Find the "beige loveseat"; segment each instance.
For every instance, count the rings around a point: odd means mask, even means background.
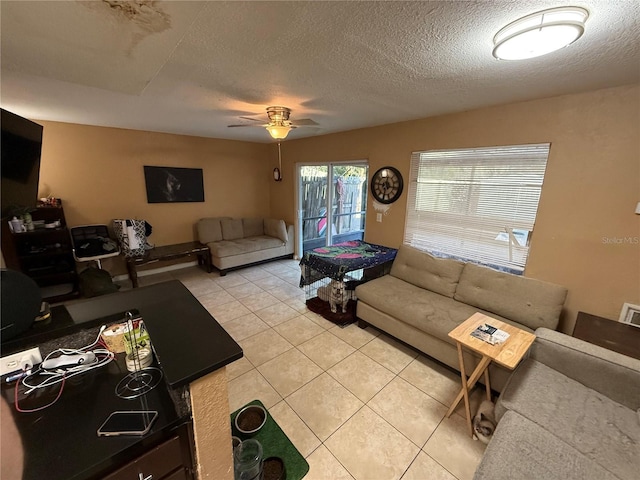
[[[496,406],[497,428],[475,474],[474,480],[635,480],[639,478],[640,466],[640,361],[557,332],[542,328],[536,331],[536,338],[530,350],[530,356],[519,365],[505,386]]]
[[[473,264],[450,259],[437,258],[411,247],[404,245],[399,249],[389,274],[356,287],[357,305],[357,316],[361,327],[371,324],[436,359],[458,370],[459,364],[455,342],[447,336],[449,332],[477,311],[532,332],[540,326],[556,330],[567,292],[564,287],[537,280],[500,272]],[[490,367],[491,387],[499,392],[504,385],[511,371],[493,363]],[[465,350],[465,367],[470,372],[477,364],[479,357]]]
[[[255,218],[234,219],[229,217],[211,217],[200,219],[197,224],[197,230],[198,240],[209,247],[212,265],[217,268],[222,276],[232,269],[279,258],[292,258],[294,250],[294,233],[292,224],[287,227],[284,220]]]

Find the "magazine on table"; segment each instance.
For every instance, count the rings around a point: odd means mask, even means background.
[[[472,336],[492,345],[496,345],[504,343],[508,339],[510,335],[505,331],[492,326],[488,324],[479,325],[475,330],[471,332],[471,336]]]

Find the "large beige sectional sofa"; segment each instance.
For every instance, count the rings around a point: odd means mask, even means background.
[[[274,259],[292,257],[294,250],[294,231],[292,225],[287,226],[283,220],[274,219],[252,218],[235,219],[228,217],[210,217],[201,219],[197,222],[197,230],[198,240],[209,247],[212,265],[220,271],[221,276],[226,275],[229,270]]]
[[[455,342],[447,336],[449,332],[477,311],[532,332],[541,326],[556,330],[567,292],[564,287],[537,280],[500,272],[473,264],[450,259],[437,258],[409,246],[401,245],[389,274],[356,287],[358,321],[363,328],[370,324],[459,371],[459,364]],[[500,392],[511,372],[493,363],[490,367],[491,387]],[[470,372],[477,364],[479,357],[465,350],[465,367]]]
[[[496,405],[497,428],[475,473],[474,480],[635,480],[640,478],[640,360],[635,359],[542,327],[536,331],[536,338],[530,350],[529,358],[521,362],[506,384]]]

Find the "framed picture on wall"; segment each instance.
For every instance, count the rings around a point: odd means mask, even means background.
[[[148,166],[144,166],[145,179],[147,196],[148,203],[200,202],[204,202],[204,194],[203,173],[202,169],[172,167]]]
[[[634,305],[626,302],[623,306],[620,316],[619,321],[620,322],[626,323],[640,328],[640,305]]]

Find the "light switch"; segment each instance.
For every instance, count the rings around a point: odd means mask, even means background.
[[[376,221],[378,222],[382,222],[382,213],[377,213],[376,216]]]

